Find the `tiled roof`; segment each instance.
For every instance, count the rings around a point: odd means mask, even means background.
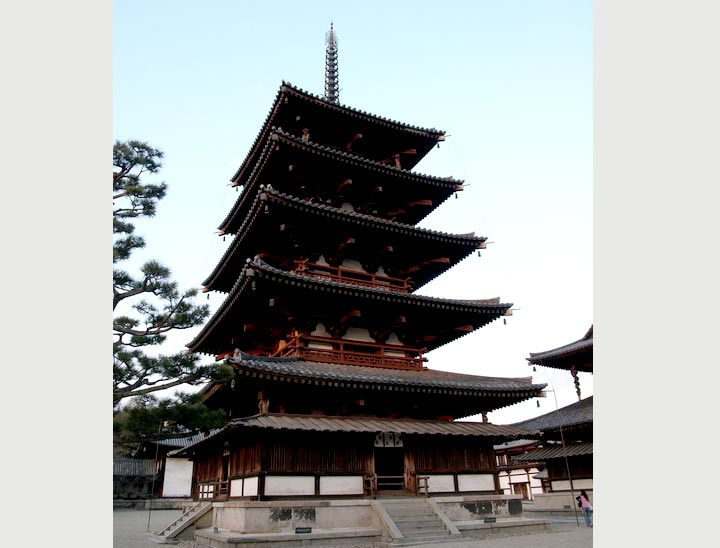
[[[560,347],[545,351],[536,353],[530,353],[530,358],[526,358],[530,363],[543,365],[541,362],[545,360],[550,360],[562,356],[570,355],[593,347],[593,341],[592,326],[584,337],[578,340]]]
[[[254,284],[255,279],[268,279],[272,282],[306,289],[326,295],[332,294],[360,298],[391,307],[423,307],[427,309],[444,313],[446,320],[448,313],[468,314],[476,323],[475,330],[507,314],[513,303],[500,303],[499,298],[462,300],[440,298],[408,293],[406,294],[379,287],[360,286],[356,284],[340,282],[329,279],[312,278],[301,274],[293,274],[273,267],[256,257],[253,261],[248,260],[228,296],[205,325],[195,339],[186,345],[192,352],[219,353],[223,350],[208,352],[199,348],[209,335],[236,304],[244,293],[245,288],[249,281]],[[469,333],[469,331],[458,331],[445,334],[445,338],[427,342],[426,347],[432,350]]]
[[[251,276],[259,272],[293,280],[310,285],[330,286],[336,289],[347,289],[354,294],[361,290],[370,294],[381,296],[384,300],[388,297],[397,302],[402,301],[430,306],[437,305],[446,308],[450,305],[455,308],[470,310],[477,312],[496,312],[500,316],[512,307],[512,303],[500,303],[499,297],[484,299],[449,299],[413,294],[403,294],[379,287],[361,287],[352,283],[339,282],[327,279],[309,278],[300,274],[294,274],[275,268],[256,257],[244,270]]]
[[[136,477],[151,476],[155,475],[157,463],[154,459],[143,459],[113,458],[113,475],[122,476],[134,476]]]
[[[187,445],[201,440],[213,434],[219,430],[219,428],[215,428],[210,430],[208,434],[201,432],[188,436],[173,438],[166,438],[157,441],[158,445],[161,445],[175,447],[183,447]]]
[[[270,186],[261,186],[261,191],[269,198],[273,198],[277,201],[285,200],[293,203],[300,207],[318,210],[339,218],[347,218],[357,223],[379,225],[395,232],[402,232],[426,239],[437,239],[460,244],[478,246],[488,238],[478,237],[474,233],[466,234],[454,234],[430,229],[420,228],[409,224],[401,223],[370,215],[358,213],[319,203],[314,203],[277,191]]]
[[[503,450],[516,448],[520,447],[524,447],[530,445],[537,445],[537,440],[525,439],[517,439],[493,446],[495,450]]]
[[[287,204],[292,207],[313,214],[332,218],[343,223],[361,225],[367,225],[388,231],[391,236],[398,234],[417,239],[421,247],[423,241],[434,240],[449,246],[465,247],[460,257],[465,257],[475,249],[481,248],[487,237],[476,237],[474,233],[466,234],[454,234],[417,227],[347,210],[324,204],[311,202],[280,192],[269,186],[260,185],[254,200],[243,222],[237,230],[237,234],[210,276],[203,282],[203,286],[213,289],[213,281],[236,253],[242,242],[244,233],[250,228],[264,204],[268,202]],[[433,277],[443,272],[439,271]],[[423,280],[424,284],[430,280]]]
[[[330,103],[318,96],[293,86],[288,82],[283,81],[277,93],[276,97],[259,133],[240,167],[233,176],[232,181],[236,180],[251,159],[259,145],[264,139],[271,127],[272,120],[279,109],[283,97],[288,94],[322,105],[328,109],[346,113],[351,116],[365,118],[387,126],[391,126],[418,133],[441,138],[446,132],[439,130],[419,127],[375,115],[337,103]]]
[[[546,414],[527,420],[515,423],[512,425],[519,427],[542,431],[556,430],[561,427],[566,427],[584,424],[591,424],[593,421],[593,395],[577,402]]]
[[[323,104],[329,108],[346,111],[355,115],[381,122],[385,124],[399,127],[419,133],[434,135],[444,135],[445,131],[439,130],[435,128],[427,128],[402,122],[377,115],[339,103],[328,102],[321,97],[293,85],[289,82],[283,81],[281,89],[284,88],[295,95],[302,95],[309,99]]]
[[[593,442],[581,442],[562,445],[557,444],[529,451],[526,453],[510,457],[512,462],[538,462],[556,458],[593,454]]]
[[[530,357],[525,359],[531,364],[562,369],[568,369],[574,365],[579,371],[592,372],[593,330],[592,325],[583,338],[563,346],[542,352],[534,353],[530,353]]]
[[[273,374],[299,377],[313,379],[331,380],[356,383],[372,383],[386,385],[395,385],[466,390],[491,393],[504,392],[513,392],[535,394],[547,386],[543,384],[532,384],[532,377],[518,378],[502,378],[478,376],[426,369],[422,370],[405,370],[305,361],[294,357],[281,358],[261,357],[238,352],[236,356],[228,358],[229,362],[254,371],[260,371]]]
[[[410,179],[414,182],[418,182],[447,188],[452,191],[456,190],[458,186],[462,186],[464,181],[455,179],[451,177],[439,177],[400,168],[369,159],[354,153],[343,151],[334,147],[320,144],[312,141],[304,142],[298,137],[274,127],[268,139],[268,146],[272,141],[281,140],[287,145],[307,150],[317,155],[330,156],[342,159],[348,163],[363,165],[370,170],[391,173],[401,179]]]
[[[499,440],[527,435],[527,431],[509,426],[496,425],[489,423],[451,421],[374,418],[370,417],[345,417],[309,415],[263,414],[234,420],[213,436],[184,448],[179,454],[189,455],[192,449],[215,438],[225,437],[232,431],[253,429],[287,431],[366,433],[378,433],[389,432],[407,435],[430,435],[472,437],[486,437]]]
[[[362,156],[313,142],[304,142],[299,138],[276,128],[272,128],[259,155],[259,159],[255,164],[244,186],[243,193],[239,196],[227,215],[218,228],[222,232],[226,231],[237,211],[245,200],[247,192],[252,190],[259,176],[273,152],[277,149],[280,142],[287,146],[306,151],[310,154],[327,158],[335,158],[346,164],[360,166],[369,171],[388,175],[399,182],[415,185],[430,185],[438,188],[440,192],[444,191],[442,198],[444,200],[456,191],[462,190],[463,181],[454,179],[450,177],[440,177],[418,173],[377,162]],[[437,208],[439,202],[432,205]]]

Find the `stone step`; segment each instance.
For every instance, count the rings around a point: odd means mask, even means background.
[[[187,526],[185,524],[191,524],[205,513],[212,509],[212,503],[203,503],[201,502],[188,509],[177,519],[161,531],[154,534],[153,539],[156,542],[169,543],[178,543],[174,538],[179,532]]]
[[[392,546],[406,546],[424,544],[446,542],[448,541],[448,535],[435,535],[437,536],[417,537],[418,538],[412,537],[408,538],[408,537],[393,540]]]
[[[433,514],[413,515],[404,515],[392,516],[392,514],[389,514],[393,520],[397,523],[417,523],[434,522],[438,521],[437,516]]]
[[[442,523],[432,527],[416,527],[400,528],[400,530],[404,536],[421,536],[441,534],[443,535],[450,534],[448,530],[443,527]]]
[[[393,507],[389,507],[385,506],[386,511],[390,514],[396,514],[400,515],[415,514],[422,515],[420,514],[434,513],[431,508],[427,506],[407,507],[398,508]]]
[[[437,517],[432,511],[428,509],[427,511],[421,512],[409,512],[405,513],[395,512],[387,512],[389,516],[393,518],[404,519],[418,519],[418,520]]]
[[[409,513],[423,513],[432,512],[432,510],[426,505],[409,506],[389,505],[383,505],[388,513],[400,513],[404,514]]]

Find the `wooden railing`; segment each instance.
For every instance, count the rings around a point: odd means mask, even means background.
[[[369,273],[362,271],[352,270],[315,263],[311,263],[307,259],[299,261],[294,261],[293,273],[311,277],[328,278],[333,281],[345,283],[352,283],[369,287],[386,289],[406,293],[411,291],[410,283],[411,278],[397,278]]]
[[[272,355],[283,357],[293,356],[312,361],[401,369],[420,370],[427,359],[422,357],[422,350],[404,346],[394,345],[386,345],[362,341],[342,339],[334,339],[326,337],[308,336],[297,335],[285,346],[277,351]],[[309,347],[312,342],[327,346],[328,348]],[[402,356],[392,355],[398,352],[402,352],[410,355]]]
[[[229,480],[218,480],[216,481],[201,481],[197,483],[198,495],[198,500],[204,500],[213,499],[218,500],[227,498],[229,494]]]
[[[372,473],[366,473],[363,477],[363,495],[368,496],[375,497],[377,490],[377,476]]]
[[[423,495],[427,497],[429,496],[429,488],[428,484],[429,476],[417,476],[416,479],[417,484],[416,487],[417,492],[419,495]]]
[[[383,476],[377,475],[376,480],[377,490],[382,490],[386,489],[393,490],[404,490],[405,486],[405,478],[403,475],[395,476]]]

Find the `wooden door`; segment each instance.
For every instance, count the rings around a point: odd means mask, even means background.
[[[528,500],[529,499],[528,488],[528,484],[526,483],[514,483],[513,486],[513,493],[516,494],[520,494],[522,495],[524,500]]]
[[[375,447],[374,454],[375,468],[375,472],[377,479],[377,488],[378,492],[383,491],[387,492],[392,491],[403,491],[405,488],[405,460],[404,449],[401,447]]]

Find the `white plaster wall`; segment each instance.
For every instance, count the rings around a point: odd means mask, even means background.
[[[360,476],[324,476],[320,478],[320,495],[363,495],[363,478]]]
[[[254,496],[258,495],[258,477],[250,477],[244,479],[243,492],[243,496]]]
[[[430,475],[428,478],[428,492],[455,492],[454,479],[452,475]]]
[[[361,272],[365,272],[360,262],[356,260],[344,259],[340,267],[340,268],[348,270],[356,271]]]
[[[402,351],[385,350],[384,354],[385,356],[394,357],[406,357],[406,353]]]
[[[230,488],[229,497],[238,497],[243,496],[242,492],[243,482],[242,478],[238,479],[234,479],[230,480]]]
[[[163,497],[187,497],[191,496],[193,462],[187,459],[173,458],[166,458],[163,486]]]
[[[530,468],[528,472],[523,469],[515,469],[510,472],[510,476],[513,478],[511,483],[527,483],[530,477],[530,483],[534,485],[541,485],[541,481],[532,477],[534,475],[538,474],[539,470],[536,468]]]
[[[458,477],[458,490],[462,492],[463,491],[495,490],[494,476],[491,474],[460,474]]]
[[[499,480],[500,488],[504,490],[508,490],[510,488],[509,485],[509,479],[508,475],[504,473],[500,473],[499,476]],[[505,493],[508,494],[510,493]]]
[[[581,489],[593,489],[593,483],[592,479],[579,479],[577,480],[573,480],[573,489],[578,492]],[[552,481],[551,486],[553,491],[570,491],[571,488],[569,480],[561,480],[559,481]]]
[[[313,330],[310,334],[311,336],[328,337],[331,335],[327,332],[326,328],[323,323],[318,323],[316,326],[315,330]]]
[[[373,343],[375,342],[369,334],[368,329],[350,327],[342,338],[346,340],[360,341]]]
[[[314,476],[266,476],[265,481],[265,495],[314,495],[315,491],[315,480]]]

